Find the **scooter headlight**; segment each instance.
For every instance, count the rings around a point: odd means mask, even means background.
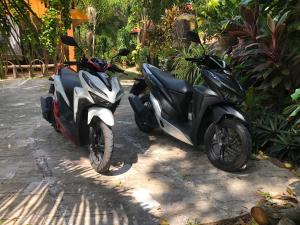
[[[105,107],[110,108],[113,104],[104,99],[97,95],[91,92],[89,92],[94,101],[96,105],[100,105]]]

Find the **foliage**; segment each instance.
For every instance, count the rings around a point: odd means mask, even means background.
[[[203,33],[204,39],[207,37],[209,38],[220,34],[230,21],[235,21],[240,18],[239,13],[239,7],[241,0],[206,0],[202,1],[194,1],[193,7],[195,11],[198,18],[198,24],[200,29]]]
[[[287,27],[286,22],[289,15],[289,11],[280,16],[276,21],[269,16],[266,21],[262,20],[266,26],[259,26],[259,17],[258,8],[252,9],[242,6],[241,8],[241,12],[243,20],[243,24],[231,26],[228,32],[230,35],[238,37],[239,41],[237,45],[233,46],[232,59],[234,64],[240,66],[238,68],[240,76],[246,77],[248,82],[253,85],[264,94],[268,94],[273,99],[271,103],[275,103],[279,96],[285,95],[300,85],[300,80],[297,75],[298,70],[299,72],[300,56],[298,53],[299,49],[295,48],[292,50],[288,45]]]
[[[42,26],[41,28],[42,32],[39,38],[43,46],[48,52],[50,56],[53,56],[56,52],[56,47],[58,43],[59,37],[64,32],[60,29],[59,21],[57,17],[59,11],[53,8],[49,8],[46,14],[43,16],[42,21]]]
[[[69,0],[52,0],[50,1],[49,2],[49,7],[46,13],[42,18],[41,34],[39,38],[45,50],[46,48],[49,55],[50,56],[54,56],[56,52],[59,41],[60,36],[64,34],[66,31],[66,29],[70,28],[71,22],[69,11],[71,1]]]
[[[267,109],[265,108],[267,107],[262,107],[264,106],[263,102],[266,100],[266,96],[258,94],[254,87],[250,87],[246,90],[245,94],[245,98],[243,104],[243,110],[247,113],[251,120],[255,120],[260,113],[263,108]]]
[[[176,20],[176,18],[184,13],[190,13],[190,11],[185,7],[187,6],[178,6],[174,5],[174,6],[165,9],[165,13],[162,15],[161,19],[157,25],[151,30],[149,32],[149,44],[151,48],[151,50],[157,52],[157,53],[171,50],[174,44],[174,24]]]
[[[300,119],[299,115],[300,109],[300,89],[296,89],[294,93],[291,96],[291,97],[294,102],[289,106],[284,109],[283,113],[288,116],[289,121],[294,123],[294,129],[299,129],[300,127]]]
[[[197,84],[201,82],[202,81],[202,77],[200,75],[200,70],[195,63],[190,62],[185,60],[185,58],[201,56],[203,54],[203,50],[200,46],[196,46],[196,45],[192,43],[188,48],[184,48],[183,50],[178,51],[178,54],[174,61],[175,67],[174,71],[173,72],[178,79],[182,79],[186,80],[192,84]]]
[[[141,47],[139,44],[136,49],[133,53],[133,57],[135,58],[135,61],[138,66],[138,68],[141,68],[143,63],[151,62],[150,61],[150,55],[149,48],[147,47]]]
[[[151,0],[153,1],[145,0],[132,0],[131,3],[132,9],[131,7],[132,13],[136,14],[135,15],[139,22],[140,21],[146,17],[155,22],[161,21],[160,20],[162,15],[164,14],[165,10],[175,5],[178,6],[191,2],[187,0],[162,0],[164,1],[158,0]]]
[[[265,150],[271,155],[285,160],[289,159],[296,163],[300,163],[300,135],[299,131],[295,130],[291,124],[287,120],[285,116],[274,114],[266,113],[261,115],[261,117],[257,120],[256,125],[255,134],[254,136],[256,144],[256,148],[259,149],[263,148]]]
[[[23,54],[26,59],[47,57],[48,54],[53,57],[58,44],[58,37],[69,27],[71,22],[69,12],[71,0],[49,0],[49,8],[43,18],[39,19],[25,0],[19,0],[15,1],[9,0],[6,1],[0,1],[1,12],[0,17],[1,24],[0,29],[0,34],[5,41],[4,43],[10,51],[10,52],[14,54],[13,50],[7,38],[19,38],[14,36],[14,33],[11,29],[13,28],[12,23],[16,24],[20,31],[20,36],[21,44],[17,41],[23,49]],[[13,58],[17,59],[16,56]]]
[[[29,54],[30,54],[34,51],[38,55],[39,51],[38,31],[36,27],[35,21],[38,21],[38,19],[28,4],[27,1],[23,0],[14,1],[12,0],[8,0],[4,1],[0,1],[0,27],[1,45],[0,52],[6,54],[9,50],[14,59],[18,59],[10,42],[9,38],[12,38],[16,40],[20,38],[15,35],[14,25],[17,25],[20,31],[22,41],[24,42],[26,48],[26,44],[30,44],[31,46],[35,46],[35,48],[28,48],[26,52],[30,49]],[[22,45],[19,46],[22,47]]]
[[[106,59],[110,58],[110,54],[109,54],[111,50],[115,45],[111,37],[105,34],[101,34],[96,36],[95,53],[96,56],[102,58]]]

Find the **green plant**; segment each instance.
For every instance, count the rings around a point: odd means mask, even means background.
[[[246,111],[251,119],[254,120],[260,114],[262,109],[265,108],[262,106],[264,106],[263,102],[266,100],[266,96],[264,95],[259,95],[255,89],[254,87],[249,87],[245,92],[245,98],[243,103],[243,107],[244,111]]]
[[[150,55],[149,48],[147,47],[141,47],[139,44],[136,49],[133,53],[135,60],[136,64],[137,64],[138,68],[141,68],[143,63],[151,62],[150,61]]]
[[[38,38],[39,34],[37,29],[37,25],[39,20],[35,14],[31,9],[29,4],[24,0],[12,1],[14,0],[8,0],[4,1],[0,1],[0,35],[2,40],[0,40],[1,44],[0,51],[1,55],[9,55],[9,57],[17,61],[18,61],[17,51],[15,53],[15,47],[10,43],[12,38],[21,49],[23,46],[23,55],[28,56],[34,54],[39,55],[40,46]],[[15,29],[18,28],[18,30]]]
[[[57,17],[59,13],[59,11],[51,7],[50,7],[47,12],[42,18],[42,32],[40,36],[40,40],[45,49],[47,49],[49,56],[54,56],[56,52],[57,44],[58,46],[59,37],[63,32],[63,30],[59,28],[62,26],[59,24],[59,20]]]
[[[206,39],[206,37],[209,39],[221,33],[222,31],[227,25],[232,20],[236,21],[240,18],[239,13],[239,7],[241,0],[206,0],[202,1],[194,1],[193,8],[196,13],[198,21],[198,25],[203,33],[203,38]]]
[[[186,80],[192,84],[197,84],[201,83],[202,79],[202,76],[200,76],[200,68],[194,63],[185,60],[185,58],[201,56],[203,54],[203,50],[200,46],[196,46],[196,45],[192,43],[189,47],[178,51],[178,55],[177,56],[174,60],[175,70],[174,68],[173,72],[178,79],[182,79]]]
[[[52,57],[56,55],[58,49],[57,48],[59,42],[60,36],[64,34],[68,28],[70,28],[71,23],[70,14],[69,10],[71,1],[69,0],[49,0],[49,7],[46,13],[42,18],[41,34],[39,35],[39,39],[46,50],[49,56]]]
[[[296,129],[298,129],[300,128],[299,123],[300,125],[300,119],[299,115],[300,109],[300,89],[296,89],[294,93],[291,96],[293,103],[289,106],[284,109],[283,113],[286,115],[288,115],[288,119],[291,123],[293,120],[294,124],[294,128]]]
[[[235,46],[233,46],[232,58],[233,64],[239,66],[236,67],[238,76],[246,77],[247,82],[255,86],[255,88],[262,93],[269,95],[271,104],[279,105],[283,102],[278,102],[279,96],[285,96],[290,92],[300,85],[300,80],[298,74],[300,63],[300,58],[299,49],[295,45],[292,50],[289,45],[287,20],[291,12],[286,12],[282,15],[278,16],[276,20],[268,16],[267,20],[262,16],[261,24],[267,21],[266,26],[259,26],[259,17],[258,8],[253,9],[242,6],[241,8],[241,12],[243,20],[243,25],[231,26],[228,31],[229,34],[239,38],[239,43]]]
[[[300,133],[294,129],[291,123],[289,123],[285,116],[274,113],[263,113],[257,121],[256,120],[254,137],[255,141],[256,149],[262,149],[267,152],[271,155],[283,160],[290,160],[296,163],[300,163]]]

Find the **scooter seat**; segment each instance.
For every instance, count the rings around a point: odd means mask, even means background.
[[[74,88],[77,87],[82,87],[78,74],[70,69],[66,68],[62,68],[60,72],[60,75],[61,81],[67,97],[70,103],[72,108],[73,108],[73,102]]]
[[[170,73],[163,71],[159,69],[158,68],[148,64],[144,64],[144,66],[168,89],[174,90],[174,91],[182,93],[189,93],[193,91],[193,89],[192,87],[187,81],[174,78]]]

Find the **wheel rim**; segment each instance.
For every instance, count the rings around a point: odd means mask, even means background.
[[[92,157],[94,162],[96,161],[99,163],[101,162],[104,154],[104,139],[102,130],[99,128],[91,126],[90,129],[90,153]]]
[[[211,148],[212,156],[214,160],[220,161],[226,164],[229,164],[235,161],[239,156],[241,154],[242,144],[241,138],[239,134],[236,129],[229,128],[216,126],[215,132],[212,137],[212,143]]]

